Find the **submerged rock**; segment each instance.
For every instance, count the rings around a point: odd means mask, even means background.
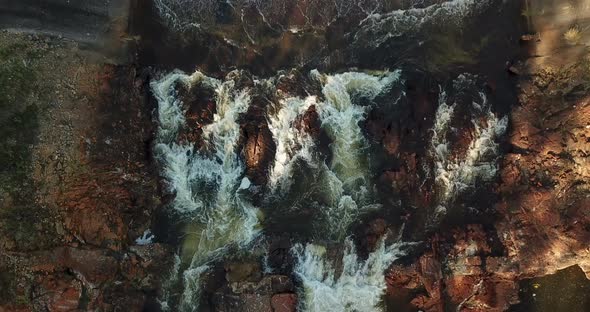
[[[297,297],[294,292],[295,290],[293,283],[289,277],[280,275],[267,275],[255,281],[247,281],[245,280],[230,282],[230,285],[225,286],[213,294],[213,311],[224,312],[236,312],[241,311],[245,312],[266,311],[272,312],[279,311],[294,311],[297,304]]]

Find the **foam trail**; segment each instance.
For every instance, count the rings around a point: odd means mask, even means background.
[[[445,91],[441,88],[439,95],[439,104],[435,115],[435,119],[432,131],[430,154],[434,160],[435,181],[440,181],[446,175],[450,154],[449,156],[448,142],[446,136],[451,129],[450,124],[452,118],[454,114],[455,104],[451,105],[447,105],[447,96]]]
[[[191,220],[187,227],[181,253],[184,291],[180,303],[180,311],[193,311],[198,308],[200,293],[200,277],[207,269],[209,263],[223,256],[228,246],[236,245],[243,246],[252,241],[258,233],[258,210],[240,195],[240,185],[243,185],[244,166],[238,155],[237,144],[240,134],[240,129],[237,118],[248,109],[250,100],[247,90],[235,90],[233,81],[222,82],[209,78],[198,72],[189,76],[176,71],[157,81],[152,82],[151,87],[158,102],[159,124],[156,148],[156,153],[162,165],[162,175],[166,178],[170,192],[176,194],[171,206],[179,214]],[[176,83],[181,83],[188,87],[215,88],[217,112],[212,123],[203,128],[203,136],[206,147],[203,151],[196,151],[193,144],[177,144],[176,137],[179,129],[185,126],[182,105],[174,88]]]
[[[373,312],[382,310],[379,306],[381,299],[386,287],[384,272],[397,258],[403,254],[400,250],[402,244],[398,243],[388,246],[382,241],[374,252],[365,260],[360,259],[356,253],[352,240],[348,238],[345,242],[342,259],[342,273],[336,275],[338,270],[332,260],[328,259],[326,248],[317,244],[295,245],[292,251],[298,260],[293,271],[303,284],[300,310],[308,312]]]
[[[359,25],[359,31],[356,32],[354,37],[358,44],[368,44],[373,47],[378,47],[387,41],[405,34],[418,32],[427,26],[447,25],[454,24],[459,27],[466,21],[468,16],[474,15],[488,6],[491,2],[499,0],[451,0],[421,8],[413,8],[405,10],[396,10],[382,14],[376,13],[368,15]],[[371,41],[362,40],[370,37]]]
[[[322,202],[327,205],[321,208],[326,217],[327,223],[324,228],[333,239],[344,239],[348,226],[358,215],[360,208],[372,206],[369,198],[370,180],[366,149],[368,145],[359,123],[364,120],[368,107],[354,103],[363,100],[370,104],[374,98],[383,93],[400,79],[401,71],[389,72],[376,76],[358,72],[350,72],[333,75],[320,74],[316,69],[309,74],[323,85],[322,90],[324,101],[318,101],[318,96],[309,96],[305,98],[290,97],[280,101],[280,110],[274,115],[269,117],[269,127],[276,145],[275,160],[269,176],[269,186],[272,191],[280,190],[282,194],[289,189],[294,164],[301,159],[316,171],[317,183],[321,191]],[[313,157],[315,143],[308,133],[297,129],[294,123],[313,105],[315,106],[320,118],[322,127],[332,141],[330,145],[332,156],[330,163],[326,163]]]
[[[474,108],[478,113],[483,114],[485,122],[478,118],[474,118],[473,121],[475,136],[471,142],[467,151],[465,159],[457,166],[458,170],[453,171],[452,180],[460,182],[454,185],[453,193],[457,193],[470,186],[472,186],[476,179],[479,178],[485,181],[489,181],[495,176],[498,169],[496,158],[498,150],[498,145],[495,140],[502,135],[506,130],[508,123],[507,117],[499,118],[493,113],[485,95],[481,93],[479,94],[483,104],[473,103]]]

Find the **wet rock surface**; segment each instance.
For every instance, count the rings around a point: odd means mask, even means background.
[[[248,281],[243,280],[231,281],[228,289],[222,289],[217,291],[213,296],[213,311],[292,311],[296,310],[297,297],[293,283],[288,276],[276,275],[267,275],[267,276],[255,278]]]

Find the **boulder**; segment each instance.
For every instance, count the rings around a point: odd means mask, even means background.
[[[297,307],[297,295],[292,293],[283,293],[272,296],[271,301],[271,305],[274,312],[295,312]]]

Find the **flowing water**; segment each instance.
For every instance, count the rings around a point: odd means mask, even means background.
[[[467,106],[471,99],[471,105],[468,109],[472,125],[470,142],[464,155],[454,155],[449,148],[448,133],[458,129],[452,129],[451,124],[457,103],[448,104],[447,92],[441,90],[439,97],[439,105],[436,112],[430,147],[430,153],[434,161],[435,182],[440,188],[440,197],[439,202],[441,209],[467,189],[476,187],[475,183],[479,181],[484,182],[491,181],[495,176],[498,169],[497,161],[498,145],[496,140],[505,132],[508,122],[507,117],[499,118],[491,110],[491,106],[484,92],[480,91],[467,99]],[[467,84],[473,83],[472,79],[461,74],[454,83],[454,91],[460,91]]]
[[[255,238],[258,232],[258,209],[242,196],[241,192],[247,181],[243,174],[245,167],[239,157],[236,145],[241,131],[237,120],[248,108],[250,100],[247,90],[234,91],[234,81],[222,82],[209,78],[198,71],[189,76],[179,72],[174,72],[151,84],[159,105],[158,113],[159,118],[158,141],[156,145],[156,152],[163,168],[162,174],[166,178],[170,192],[176,194],[171,206],[175,213],[188,220],[180,256],[184,290],[179,304],[186,311],[198,306],[200,291],[200,277],[208,268],[208,264],[222,256],[231,245],[245,246]],[[200,150],[196,150],[194,144],[176,142],[176,137],[181,127],[185,126],[182,104],[176,97],[177,93],[173,87],[178,83],[182,84],[187,88],[201,87],[215,89],[217,112],[212,123],[203,127],[203,138],[206,145]]]
[[[276,150],[275,159],[269,175],[269,185],[273,192],[279,191],[282,193],[287,192],[290,188],[295,163],[300,160],[310,164],[314,164],[313,151],[314,142],[310,134],[300,129],[295,126],[296,121],[313,105],[318,105],[317,97],[311,96],[303,99],[296,97],[290,97],[280,101],[280,110],[274,115],[269,116],[269,128],[272,133],[276,146]]]
[[[198,311],[202,305],[205,277],[212,267],[235,253],[254,254],[255,244],[274,233],[266,225],[283,222],[286,228],[305,229],[292,237],[290,255],[294,258],[289,274],[295,278],[299,287],[299,310],[305,311],[383,311],[382,297],[386,287],[384,273],[393,262],[407,254],[402,250],[411,242],[381,238],[375,247],[361,254],[355,245],[353,226],[371,214],[384,214],[396,208],[384,202],[383,198],[395,198],[395,194],[378,194],[376,182],[382,168],[375,151],[383,150],[367,130],[367,117],[372,112],[386,109],[403,110],[398,104],[405,94],[408,65],[400,66],[404,70],[389,70],[390,66],[370,71],[351,69],[347,72],[308,68],[297,77],[280,70],[270,77],[250,76],[236,69],[219,80],[199,71],[189,74],[177,70],[162,75],[151,83],[152,92],[158,103],[157,116],[158,128],[154,151],[170,197],[168,213],[181,229],[182,235],[175,267],[171,271],[160,300],[162,308],[174,311]],[[431,220],[442,218],[463,195],[494,180],[498,169],[499,142],[508,125],[508,119],[498,114],[484,87],[482,80],[471,74],[450,74],[452,83],[441,81],[433,114],[423,120],[431,119],[425,146],[416,148],[425,155],[421,172],[416,173],[436,196]],[[355,29],[352,45],[380,48],[390,41],[444,25],[459,28],[498,1],[455,0],[432,3],[428,1],[415,2],[408,8],[386,12],[372,11],[356,24],[349,26]],[[205,13],[214,10],[206,1],[185,1],[157,0],[158,13],[179,31],[188,27],[204,28],[211,22]],[[268,129],[273,144],[263,183],[258,183],[248,172],[248,157],[255,157],[245,151],[244,142],[249,140],[244,129],[254,114],[260,119],[257,129]],[[196,127],[190,114],[191,95],[206,92],[212,93],[215,110],[211,121],[201,121]],[[266,249],[260,259],[265,275],[275,271]],[[254,4],[266,25],[275,26],[262,12],[260,4]],[[309,122],[310,116],[317,116],[317,129]],[[197,140],[184,134],[192,131],[198,133]],[[284,81],[298,86],[296,88],[284,87]],[[284,215],[284,219],[274,220],[276,215]],[[234,10],[239,4],[229,1]]]
[[[354,311],[365,312],[380,311],[382,307],[380,305],[381,297],[386,287],[383,272],[403,253],[400,249],[400,244],[387,245],[382,241],[375,250],[365,259],[359,259],[353,243],[350,239],[345,239],[342,257],[340,259],[342,268],[337,269],[335,263],[326,255],[327,251],[324,246],[314,244],[298,245],[293,246],[293,253],[298,257],[294,272],[301,280],[303,285],[303,300],[300,304],[300,309],[305,311],[318,312]]]

